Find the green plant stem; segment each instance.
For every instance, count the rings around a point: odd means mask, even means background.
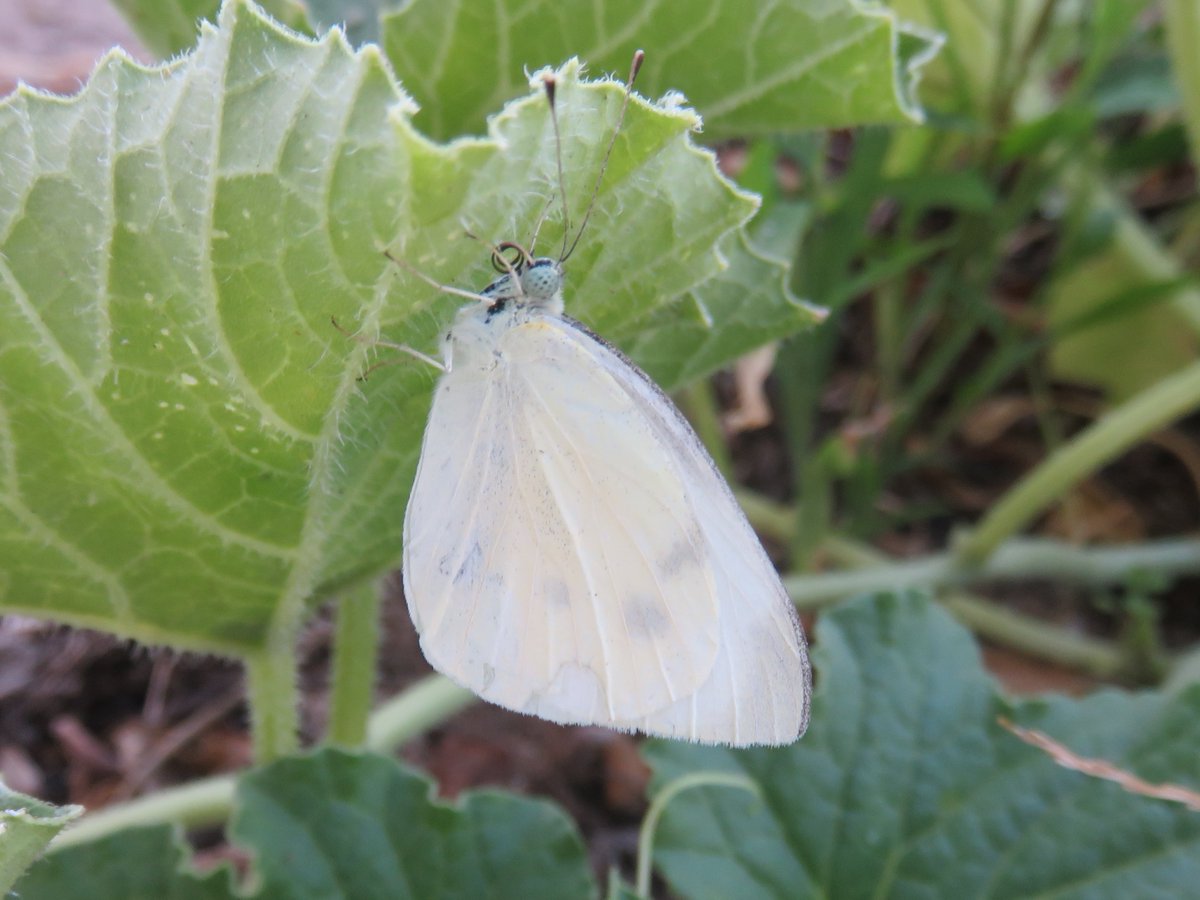
[[[1200,405],[1200,361],[1164,379],[1103,416],[1084,431],[1055,451],[993,506],[981,522],[958,545],[956,557],[966,565],[980,565],[995,552],[1002,542],[1018,531],[1079,481],[1147,436]]]
[[[1091,586],[1103,586],[1118,583],[1139,570],[1149,570],[1169,575],[1200,574],[1200,539],[1170,539],[1117,548],[1079,548],[1059,541],[1032,538],[1010,540],[979,566],[963,566],[955,553],[949,552],[843,572],[789,575],[783,579],[785,588],[801,610],[816,609],[852,595],[893,590],[959,587],[982,581],[1045,578]]]
[[[79,822],[60,833],[51,844],[48,853],[99,839],[128,828],[164,824],[178,824],[188,828],[211,826],[225,821],[233,810],[236,782],[234,775],[223,775],[199,780],[153,793],[85,815]]]
[[[368,720],[372,703],[378,645],[378,623],[382,593],[379,586],[373,582],[362,585],[341,599],[336,611],[337,621],[334,639],[328,739],[331,743],[350,748],[361,746],[366,738]]]
[[[262,653],[246,658],[248,704],[251,710],[252,730],[255,761],[260,764],[294,753],[298,746],[298,696],[296,676],[295,641],[290,639],[270,640]]]
[[[58,835],[50,847],[50,851],[95,840],[126,828],[176,823],[191,828],[215,826],[225,822],[233,812],[238,774],[230,774],[200,780],[161,791],[85,815],[79,822]],[[373,751],[391,753],[402,742],[435,726],[460,710],[476,698],[439,675],[431,675],[411,687],[381,707],[371,718],[368,728],[367,748]]]
[[[900,280],[889,280],[880,284],[875,292],[873,301],[877,368],[879,372],[881,397],[884,402],[893,402],[900,393],[902,352],[905,333],[902,323],[902,289]]]
[[[1128,656],[1120,647],[1109,642],[1056,628],[1039,619],[1021,614],[1005,607],[967,594],[951,592],[941,596],[938,601],[975,635],[1005,647],[1010,647],[1037,658],[1046,660],[1101,679],[1111,679],[1129,671]]]
[[[1193,160],[1200,167],[1200,58],[1196,51],[1200,44],[1200,0],[1164,0],[1163,9],[1165,23],[1164,34],[1176,86],[1179,92],[1183,119],[1189,135]]]
[[[1048,578],[1096,587],[1118,584],[1140,569],[1174,576],[1200,573],[1200,539],[1173,539],[1128,546],[1086,549],[1047,539],[1016,539],[1008,541],[980,567],[961,566],[953,553],[897,562],[869,545],[831,534],[819,547],[822,558],[849,571],[788,576],[783,581],[800,609],[815,609],[856,594],[917,588],[940,592],[940,601],[963,623],[978,635],[1003,645],[1104,679],[1129,671],[1128,651],[1109,642],[1063,631],[1037,618],[1016,613],[981,598],[950,589],[977,581],[1034,578]],[[785,543],[795,527],[795,518],[785,506],[744,490],[736,494],[755,529]]]
[[[686,790],[699,787],[730,787],[739,788],[761,797],[758,785],[744,774],[709,771],[701,771],[682,776],[669,783],[653,797],[642,823],[639,835],[635,883],[635,891],[638,897],[649,900],[651,883],[653,847],[659,819],[669,804],[677,795]]]
[[[917,588],[940,591],[939,601],[974,633],[995,643],[1102,678],[1112,678],[1129,672],[1133,664],[1126,649],[1107,641],[1075,634],[960,591],[946,590],[976,581],[1043,577],[1095,586],[1117,584],[1140,570],[1179,575],[1200,572],[1200,539],[1174,539],[1120,548],[1080,548],[1044,539],[1020,539],[1007,542],[981,567],[963,567],[951,552],[909,561],[893,562],[871,550],[845,540],[829,541],[822,547],[826,554],[856,570],[829,574],[788,576],[783,582],[800,609],[814,609],[856,594]]]
[[[389,753],[406,741],[448,719],[477,699],[472,693],[440,675],[432,675],[419,682],[391,701],[383,705],[371,718],[367,730],[366,747],[372,751]]]
[[[821,546],[822,555],[841,568],[857,569],[887,565],[893,559],[873,546],[844,536],[830,535]]]

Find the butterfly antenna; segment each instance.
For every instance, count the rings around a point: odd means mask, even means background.
[[[640,49],[635,51],[626,83],[624,97],[613,132],[602,160],[588,205],[574,240],[566,250],[567,231],[564,230],[564,252],[560,257],[560,263],[565,262],[574,251],[586,227],[594,208],[603,179],[626,113],[632,93],[632,87],[644,60],[644,52]],[[559,143],[559,161],[560,183],[562,180],[561,140]],[[564,205],[564,218],[566,208],[565,185],[563,183]],[[557,137],[557,121],[555,117],[555,128]]]
[[[535,224],[532,236],[529,243],[528,250],[530,257],[534,257],[534,252],[540,231],[547,218],[550,208],[554,201],[553,194],[546,202]]]
[[[557,114],[556,101],[557,78],[552,74],[546,74],[542,79],[548,102],[555,139],[556,162],[559,186],[562,199],[563,227],[563,246],[561,250],[565,251],[570,230],[570,222],[565,182],[565,174],[563,158],[561,133]],[[537,226],[540,230],[540,220]]]

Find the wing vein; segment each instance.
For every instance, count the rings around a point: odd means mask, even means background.
[[[577,470],[583,473],[593,489],[588,493],[592,499],[592,509],[596,508],[597,497],[614,522],[622,522],[606,492],[600,489],[576,443],[557,421],[543,397],[533,388],[532,393],[546,414],[546,420],[551,423],[564,442],[574,453]],[[653,580],[673,628],[679,630],[680,626],[671,605],[665,601],[667,594],[663,587],[656,568],[642,547],[625,531],[626,542],[632,545],[644,563]],[[658,641],[651,641],[658,667],[672,702],[679,700],[667,670]],[[620,614],[627,642],[632,645],[633,639],[625,609],[621,605]],[[612,565],[606,546],[599,544],[605,567],[612,582]],[[671,516],[678,525],[679,521],[667,504],[660,504]],[[543,463],[543,471],[549,484],[552,476]],[[576,546],[582,561],[584,554],[576,539]],[[685,530],[690,542],[692,536]],[[606,684],[610,687],[606,672]]]
[[[557,485],[547,469],[545,459],[539,455],[539,464],[548,490],[553,498],[555,506],[563,516],[563,522],[575,552],[575,557],[587,586],[589,597],[589,607],[597,632],[603,666],[603,679],[605,687],[605,701],[610,718],[614,718],[611,675],[612,655],[605,629],[595,601],[599,594],[593,572],[585,561],[587,557],[580,542],[580,532],[565,514],[567,506]],[[540,395],[527,384],[533,394],[552,422],[553,417]],[[526,414],[525,420],[526,426],[532,434],[534,430]],[[568,437],[567,444],[571,443]]]

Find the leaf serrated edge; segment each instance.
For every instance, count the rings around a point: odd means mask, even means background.
[[[926,119],[924,110],[917,100],[917,91],[924,68],[940,51],[947,40],[943,33],[916,23],[901,19],[895,10],[882,4],[872,4],[862,0],[850,0],[852,8],[864,16],[882,19],[888,23],[890,50],[895,69],[892,82],[896,104],[913,124],[923,124]],[[900,41],[902,36],[913,37],[923,42],[924,48],[906,58],[901,54]]]

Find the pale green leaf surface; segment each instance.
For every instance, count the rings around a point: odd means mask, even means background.
[[[596,894],[582,839],[567,816],[552,803],[493,791],[469,791],[454,806],[431,799],[433,784],[390,759],[329,749],[301,758],[282,760],[243,778],[239,788],[240,805],[232,828],[236,841],[253,848],[262,900],[302,900],[315,897],[371,900],[511,898],[523,900],[581,900]]]
[[[493,120],[491,139],[437,146],[410,130],[404,99],[371,47],[355,54],[336,33],[315,42],[278,30],[247,5],[230,3],[190,55],[159,71],[136,67],[118,53],[105,58],[80,96],[67,101],[23,90],[0,105],[0,419],[0,607],[177,645],[244,655],[293,630],[312,602],[397,561],[403,513],[433,382],[432,370],[410,361],[355,379],[379,353],[342,335],[329,322],[436,353],[441,330],[464,301],[439,294],[382,256],[385,247],[437,280],[476,290],[493,278],[486,247],[464,236],[464,225],[487,240],[527,240],[556,183],[552,132],[545,99],[536,91]],[[619,137],[588,230],[568,266],[567,310],[603,334],[620,337],[721,270],[717,245],[754,213],[755,201],[719,176],[711,156],[691,145],[692,114],[635,100]],[[623,94],[612,84],[577,85],[574,64],[562,71],[559,101],[570,205],[579,221]],[[696,371],[690,346],[646,358],[651,376]],[[541,232],[540,250],[557,253],[563,229],[556,204]],[[704,345],[704,368],[744,350],[744,340]],[[780,285],[783,268],[762,272]]]
[[[654,791],[681,775],[710,769],[749,776],[762,790],[762,801],[741,790],[700,788],[681,793],[666,810],[656,847],[655,864],[680,896],[689,898],[1082,897],[1186,896],[1200,878],[1200,816],[1182,806],[1126,793],[1117,785],[1059,767],[1046,754],[1021,742],[995,722],[1000,714],[1047,733],[1083,756],[1107,759],[1150,781],[1200,787],[1195,748],[1200,740],[1200,687],[1173,697],[1104,692],[1081,701],[1055,698],[1005,706],[983,669],[971,635],[925,598],[886,596],[856,600],[821,617],[814,646],[819,681],[809,731],[789,748],[737,751],[658,741],[647,743],[645,753],[654,769]]]
[[[234,896],[230,886],[230,872],[220,868],[201,876],[188,870],[184,861],[186,848],[168,825],[121,830],[106,837],[50,854],[37,863],[19,883],[9,900],[64,900],[68,898],[86,898],[90,900],[223,900]]]
[[[520,3],[446,3],[441,0],[414,0],[383,19],[383,45],[401,81],[425,109],[415,121],[430,133],[443,138],[480,131],[487,115],[505,100],[525,92],[523,71],[577,56],[588,61],[594,72],[612,72],[624,77],[635,49],[644,49],[647,58],[638,85],[648,95],[680,90],[704,117],[706,134],[758,134],[920,119],[912,94],[918,70],[937,48],[936,39],[907,31],[885,7],[851,0],[794,0],[756,5],[724,0],[698,4],[684,0],[622,0],[618,2],[542,0]]]
[[[0,780],[0,896],[4,896],[22,874],[34,861],[54,836],[73,819],[82,814],[83,808],[73,805],[58,807],[11,790]]]
[[[1111,402],[1126,400],[1195,360],[1199,349],[1196,332],[1183,314],[1169,302],[1136,303],[1138,289],[1146,287],[1145,272],[1129,260],[1118,245],[1063,272],[1050,283],[1046,298],[1051,325],[1059,326],[1117,305],[1103,320],[1063,337],[1052,345],[1050,353],[1051,370],[1059,379],[1101,387]],[[1121,303],[1123,296],[1131,298],[1129,303]]]
[[[1116,401],[1134,395],[1194,360],[1200,347],[1200,289],[1186,281],[1187,274],[1173,255],[1165,250],[1153,232],[1127,204],[1090,171],[1081,167],[1068,173],[1069,183],[1080,192],[1081,201],[1096,220],[1110,223],[1110,237],[1096,252],[1057,273],[1049,285],[1045,300],[1051,324],[1063,332],[1063,338],[1054,342],[1049,358],[1054,373],[1059,377],[1102,387]],[[1156,286],[1174,283],[1175,287],[1165,292],[1149,291]]]

